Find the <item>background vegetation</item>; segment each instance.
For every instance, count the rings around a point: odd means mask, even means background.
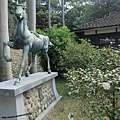
[[[99,120],[103,119],[107,120],[119,120],[120,110],[120,94],[119,96],[120,88],[120,55],[114,50],[107,48],[100,49],[92,45],[85,40],[80,40],[76,37],[74,33],[71,32],[73,27],[77,25],[109,15],[120,11],[120,0],[70,0],[72,1],[65,0],[65,22],[66,26],[62,27],[62,8],[61,1],[57,0],[51,0],[51,31],[49,35],[50,39],[53,44],[49,50],[49,54],[51,61],[51,67],[52,71],[57,71],[61,74],[65,73],[64,74],[65,80],[67,77],[67,81],[64,81],[61,87],[64,91],[60,89],[59,93],[60,93],[68,99],[62,99],[63,103],[59,107],[58,118],[53,114],[54,118],[59,120],[59,118],[63,120],[66,119],[68,113],[73,112],[75,118],[79,120],[79,117],[84,120],[84,119],[93,120]],[[48,1],[42,0],[37,0],[37,32],[41,34],[48,35]],[[12,36],[14,32],[14,28],[16,23],[13,12],[14,6],[13,8],[14,3],[9,0],[9,26],[10,36]],[[40,63],[46,68],[44,64],[44,59],[40,59]],[[65,83],[67,82],[68,89],[66,90]],[[65,114],[64,119],[61,115]],[[76,104],[73,98],[77,101]],[[68,97],[67,91],[70,95]],[[80,109],[76,110],[79,106]],[[60,80],[58,84],[62,82]],[[70,105],[74,103],[74,106]],[[64,88],[62,87],[64,83]],[[84,102],[86,104],[81,104]],[[41,56],[41,53],[38,54]],[[57,114],[57,112],[54,113]]]
[[[60,73],[60,74],[64,72],[65,72],[66,68],[66,65],[64,64],[68,64],[67,61],[68,61],[66,58],[66,63],[64,62],[65,58],[65,56],[63,52],[65,51],[66,47],[70,41],[73,42],[75,42],[76,37],[74,33],[70,32],[70,30],[65,26],[63,26],[59,27],[55,25],[56,26],[51,27],[51,34],[49,35],[50,41],[51,41],[53,45],[49,47],[49,55],[51,62],[50,60],[51,69],[52,71],[56,71]],[[43,55],[40,55],[43,53],[39,53],[38,56],[41,58],[40,61],[41,64],[44,69],[45,71],[46,69],[46,63]],[[49,29],[45,29],[45,31],[44,32],[39,29],[37,29],[37,31],[38,33],[46,35],[48,30]]]
[[[64,6],[65,10],[64,15],[65,13],[65,24],[71,31],[77,25],[82,24],[88,22],[92,20],[98,19],[112,14],[120,11],[120,1],[118,0],[70,0],[64,0]],[[48,0],[35,0],[37,1],[36,20],[37,20],[36,23],[37,29],[42,29],[48,28]],[[51,26],[52,26],[56,24],[59,26],[63,25],[62,24],[62,0],[51,0]],[[9,12],[9,20],[9,27],[13,28],[14,29],[15,20],[13,12]],[[14,3],[10,1],[12,0],[8,0],[9,4],[9,11],[10,11]],[[26,0],[24,0],[19,0],[19,2],[22,2]],[[10,28],[10,35],[12,31]]]

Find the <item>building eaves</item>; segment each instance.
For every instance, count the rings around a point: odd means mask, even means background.
[[[120,24],[120,13],[117,13],[112,15],[106,16],[105,17],[89,22],[84,24],[78,25],[77,24],[76,28],[72,29],[75,31],[81,31],[91,29],[108,27],[119,26]]]

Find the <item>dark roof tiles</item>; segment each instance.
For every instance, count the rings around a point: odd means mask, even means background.
[[[77,30],[84,30],[88,29],[101,28],[105,27],[118,26],[120,25],[120,13],[118,13],[108,16],[106,16],[100,19],[95,20],[84,24],[79,25],[75,26],[78,27],[74,29]]]

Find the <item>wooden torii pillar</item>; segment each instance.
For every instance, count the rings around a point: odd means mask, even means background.
[[[3,81],[13,78],[12,77],[11,63],[9,62],[8,64],[3,57],[3,41],[7,41],[9,40],[8,29],[8,0],[0,0],[0,82]],[[7,49],[8,55],[10,55],[10,50],[9,48]]]

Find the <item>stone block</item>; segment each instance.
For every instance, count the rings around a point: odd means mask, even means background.
[[[10,120],[41,120],[45,119],[45,118],[54,107],[61,98],[56,89],[55,81],[55,77],[57,77],[58,73],[54,72],[53,71],[50,75],[46,72],[41,72],[39,73],[32,74],[28,77],[22,77],[21,82],[19,85],[13,85],[15,79],[10,80],[6,81],[0,83],[0,120],[3,120],[8,118]]]

